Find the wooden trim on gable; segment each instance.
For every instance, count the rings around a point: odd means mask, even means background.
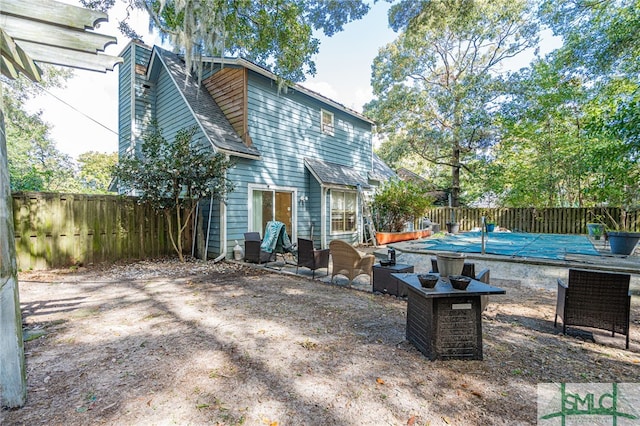
[[[244,112],[243,129],[243,139],[248,146],[252,146],[253,144],[251,137],[249,133],[248,122],[248,99],[249,95],[248,92],[248,88],[249,70],[246,68],[242,68],[244,72],[243,97],[244,103],[243,108]]]
[[[237,68],[230,67],[219,70],[203,82],[204,86],[220,108],[229,122],[248,147],[252,145],[251,139],[248,133],[247,112],[248,107],[247,94],[247,71],[243,68]]]

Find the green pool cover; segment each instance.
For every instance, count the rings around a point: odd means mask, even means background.
[[[575,254],[601,256],[586,236],[576,235],[548,234],[515,233],[503,232],[492,232],[485,234],[485,253],[517,257],[528,257],[563,260],[566,254]],[[470,253],[481,253],[481,232],[466,232],[439,238],[430,238],[424,241],[424,249],[429,250],[446,251]]]

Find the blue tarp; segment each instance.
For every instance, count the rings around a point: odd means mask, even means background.
[[[503,232],[493,232],[485,234],[485,253],[517,257],[530,257],[563,260],[566,254],[576,254],[601,256],[587,237],[578,235],[544,234],[513,233]],[[424,242],[424,248],[428,250],[447,251],[471,253],[481,253],[481,232],[467,232],[459,234],[451,235],[441,238],[430,238]]]

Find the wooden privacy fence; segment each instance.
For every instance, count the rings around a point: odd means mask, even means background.
[[[13,193],[13,204],[16,252],[18,267],[22,270],[82,265],[122,259],[135,259],[155,257],[175,253],[170,241],[164,216],[156,213],[148,204],[138,204],[136,197],[125,197],[113,195],[89,195],[25,192]],[[190,241],[190,229],[186,237]]]
[[[444,231],[446,223],[451,221],[453,212],[453,218],[460,226],[460,230],[467,231],[481,226],[481,217],[484,216],[498,226],[513,231],[535,233],[577,234],[588,234],[586,223],[603,223],[607,229],[615,229],[616,225],[612,219],[619,221],[623,212],[621,208],[611,207],[577,208],[440,208],[427,209],[425,214],[432,222],[439,223]],[[640,210],[636,209],[626,212],[628,230],[640,233]]]

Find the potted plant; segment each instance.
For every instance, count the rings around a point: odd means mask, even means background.
[[[606,215],[609,223],[613,224],[612,229],[606,232],[612,254],[629,255],[633,253],[637,244],[640,240],[640,232],[635,232],[635,224],[632,224],[629,216],[629,212],[637,208],[638,196],[640,190],[639,175],[631,173],[625,176],[627,183],[620,188],[618,199],[619,205],[621,205],[619,218],[613,217],[609,209],[603,209]]]
[[[495,229],[496,224],[489,218],[487,218],[485,222],[485,226],[486,232],[493,232]]]
[[[600,240],[604,232],[604,225],[601,223],[587,223],[587,225],[588,235],[596,240]]]
[[[627,216],[628,210],[623,208],[620,213],[621,217],[619,222],[614,222],[617,226],[612,230],[607,230],[607,236],[612,254],[629,255],[633,253],[637,244],[640,240],[640,232],[633,232],[628,229]]]
[[[403,232],[406,223],[411,222],[418,217],[422,217],[426,209],[433,204],[430,197],[425,196],[427,189],[421,185],[410,181],[390,180],[380,187],[374,195],[371,206],[374,224],[376,228],[376,239],[378,244],[386,244],[392,242],[414,239],[424,235],[418,231]]]

